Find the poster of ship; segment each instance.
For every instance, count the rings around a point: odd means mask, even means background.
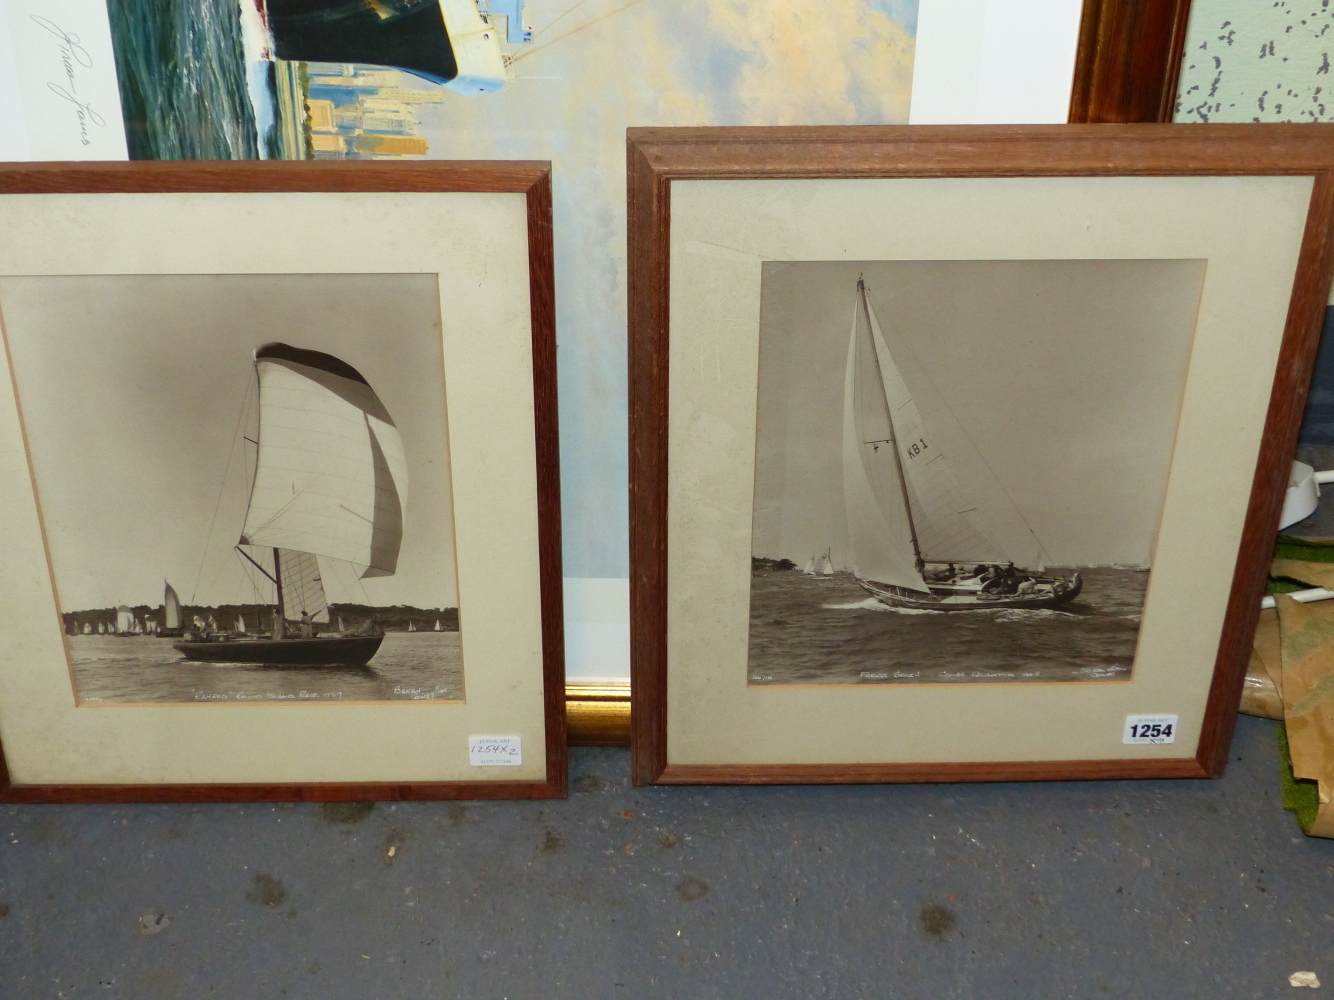
[[[561,368],[565,570],[568,577],[610,580],[628,577],[625,330],[626,326],[624,139],[627,126],[905,124],[909,118],[918,0],[864,0],[843,4],[815,0],[177,0],[100,0],[107,12],[130,159],[539,159],[553,163],[558,326],[562,332]]]
[[[1170,460],[1203,277],[1202,261],[1060,261],[769,262],[763,272],[748,684],[1115,682],[1131,676]]]
[[[462,700],[464,693],[451,510],[438,292],[431,275],[193,275],[6,278],[0,285],[0,304],[66,640],[73,692],[79,704]]]

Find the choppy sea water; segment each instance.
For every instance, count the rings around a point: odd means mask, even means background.
[[[464,700],[463,670],[459,632],[389,632],[376,655],[365,668],[272,666],[191,662],[173,648],[171,639],[85,635],[67,637],[79,703],[179,703]]]
[[[107,0],[130,159],[254,159],[261,155],[255,112],[255,81],[248,78],[239,0]]]
[[[757,571],[752,578],[748,681],[750,685],[1098,681],[1130,679],[1149,573],[1129,568],[1080,568],[1085,583],[1080,598],[1057,609],[936,612],[888,608],[859,587],[849,573],[837,573],[827,578],[808,577],[796,571]]]

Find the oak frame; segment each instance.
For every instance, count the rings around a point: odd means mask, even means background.
[[[424,163],[188,162],[125,162],[0,164],[0,194],[28,194],[336,192],[441,192],[518,193],[526,196],[533,394],[544,728],[545,776],[540,781],[352,782],[158,784],[13,784],[0,746],[0,803],[233,802],[564,798],[567,793],[567,749],[562,588],[559,461],[551,177],[549,161],[441,161]]]
[[[1270,554],[1334,267],[1334,126],[1097,126],[631,129],[627,138],[629,216],[632,743],[633,778],[636,784],[904,782],[1216,777],[1225,766]],[[668,761],[667,660],[668,594],[667,534],[669,271],[672,181],[819,178],[1137,176],[1302,175],[1315,178],[1258,458],[1196,755],[1185,759],[919,763],[673,765]]]

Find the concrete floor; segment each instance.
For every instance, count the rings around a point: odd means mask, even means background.
[[[1227,775],[1218,781],[776,788],[630,788],[627,751],[575,749],[568,802],[306,806],[0,807],[0,998],[7,1000],[198,998],[349,1000],[707,998],[1213,998],[1288,996],[1288,974],[1309,969],[1334,988],[1334,842],[1307,840],[1281,808],[1274,723],[1242,717]]]

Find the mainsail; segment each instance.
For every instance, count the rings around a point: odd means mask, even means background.
[[[858,577],[930,594],[922,575],[913,535],[913,529],[897,462],[885,393],[875,368],[875,352],[869,336],[870,325],[863,322],[864,296],[859,294],[849,341],[845,375],[843,427],[843,466],[844,494],[852,572]]]
[[[304,612],[313,621],[326,624],[329,620],[328,607],[316,556],[310,553],[280,548],[280,578],[283,588],[283,606],[285,619],[293,621],[301,621]]]
[[[121,605],[116,608],[117,616],[116,633],[131,633],[135,624],[135,618],[131,609],[127,606]]]
[[[874,350],[874,357],[887,408],[888,437],[897,444],[897,456],[908,497],[919,555],[922,560],[940,562],[972,562],[1005,561],[1004,553],[975,520],[976,506],[960,485],[942,449],[925,428],[917,406],[890,352],[863,285],[859,283],[859,300]]]
[[[273,342],[254,352],[260,387],[259,445],[255,478],[240,544],[279,548],[342,560],[357,565],[362,578],[394,574],[402,536],[402,514],[407,492],[407,464],[398,428],[373,390],[357,370],[331,355]]]
[[[164,596],[165,618],[165,629],[179,629],[181,625],[180,603],[177,593],[169,583],[164,580],[165,591]]]

